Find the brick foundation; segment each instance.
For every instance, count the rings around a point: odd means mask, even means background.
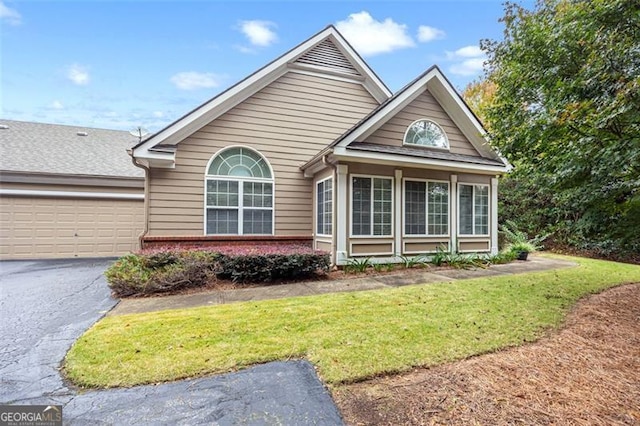
[[[146,249],[155,247],[170,246],[193,247],[232,245],[241,246],[270,245],[287,245],[291,244],[312,246],[313,238],[310,236],[146,236],[141,239],[141,248]]]

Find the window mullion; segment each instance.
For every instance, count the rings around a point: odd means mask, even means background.
[[[370,200],[370,236],[374,236],[375,234],[375,187],[374,178],[370,178],[371,189]]]
[[[238,179],[238,207],[237,205],[238,211],[238,235],[244,235],[243,225],[244,219],[243,220],[244,212],[243,195],[244,187],[244,183]]]

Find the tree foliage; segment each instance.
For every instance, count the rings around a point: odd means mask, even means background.
[[[532,221],[538,233],[554,229],[562,242],[583,248],[596,248],[608,251],[622,250],[638,253],[640,249],[640,2],[636,0],[540,0],[532,11],[510,2],[505,5],[503,41],[484,40],[480,45],[488,55],[486,84],[494,90],[480,113],[488,123],[492,142],[517,167],[505,189],[513,195],[530,197],[516,202],[518,210]]]

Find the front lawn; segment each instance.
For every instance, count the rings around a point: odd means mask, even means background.
[[[640,282],[640,266],[588,259],[570,258],[578,263],[577,267],[544,272],[456,281],[364,292],[332,294],[130,315],[105,317],[84,334],[68,353],[65,364],[66,375],[77,385],[92,387],[128,386],[167,381],[207,374],[225,372],[257,363],[303,357],[315,364],[324,380],[333,384],[352,382],[382,374],[405,371],[416,366],[429,366],[452,361],[537,339],[548,329],[561,323],[570,307],[582,296],[624,283]]]

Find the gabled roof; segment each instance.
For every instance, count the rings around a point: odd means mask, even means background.
[[[144,171],[133,165],[127,152],[139,139],[125,131],[111,130],[74,126],[19,121],[0,119],[0,172],[12,172],[85,176],[140,178],[144,177]]]
[[[507,171],[510,167],[509,163],[496,151],[489,145],[485,137],[486,131],[483,126],[438,67],[434,65],[389,98],[342,135],[326,148],[311,159],[302,169],[307,169],[318,162],[320,158],[330,152],[343,152],[350,149],[352,143],[362,142],[385,123],[420,95],[427,90],[432,94],[461,131],[483,158],[494,160]],[[404,150],[404,155],[410,156],[415,153]],[[358,145],[359,150],[365,145]],[[457,161],[450,157],[449,161]],[[394,150],[394,154],[401,153]]]
[[[337,30],[333,25],[326,28],[228,89],[135,146],[133,152],[134,157],[148,160],[150,164],[162,167],[172,167],[175,154],[166,150],[155,149],[160,145],[176,145],[184,139],[289,71],[294,70],[314,71],[360,82],[380,104],[390,97],[391,93],[381,80]]]

